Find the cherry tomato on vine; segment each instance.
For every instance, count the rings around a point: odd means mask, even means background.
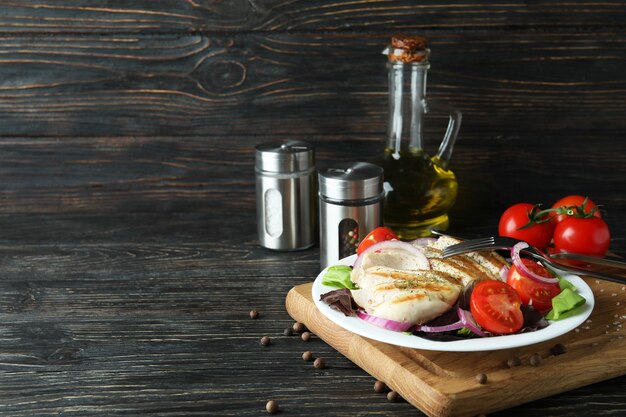
[[[377,227],[368,234],[360,243],[357,249],[357,255],[359,255],[366,249],[373,244],[388,240],[398,239],[398,237],[391,229],[384,227]]]
[[[596,217],[583,218],[570,216],[557,224],[554,233],[554,245],[557,252],[571,252],[584,255],[597,256],[601,257],[605,255],[608,250],[610,242],[610,231],[603,219]]]
[[[569,195],[562,198],[553,204],[552,208],[556,209],[561,208],[577,207],[573,209],[577,215],[580,211],[579,208],[584,208],[584,213],[587,214],[591,213],[593,210],[593,216],[600,218],[602,218],[601,214],[597,207],[597,205],[586,197],[578,195]],[[568,217],[569,217],[566,213],[554,215],[554,219],[555,223],[559,223]]]
[[[509,285],[501,281],[495,280],[486,280],[476,284],[470,297],[470,306],[472,314],[477,323],[484,329],[495,334],[504,334],[513,333],[522,328],[524,320],[521,308],[521,299],[517,292]]]
[[[554,223],[550,221],[550,214],[543,214],[537,205],[526,203],[519,203],[511,206],[503,213],[499,221],[498,232],[500,236],[506,236],[515,238],[526,241],[531,245],[540,248],[546,248],[551,241],[554,228]]]
[[[538,282],[521,274],[518,270],[515,265],[512,265],[509,271],[506,282],[514,288],[519,295],[524,305],[531,305],[536,309],[540,311],[549,310],[552,306],[552,298],[559,294],[561,290],[558,283],[552,284]],[[524,265],[534,273],[544,277],[553,278],[553,276],[547,269],[531,259],[521,258]]]

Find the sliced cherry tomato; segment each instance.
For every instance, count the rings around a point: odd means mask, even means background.
[[[600,257],[605,255],[608,250],[610,242],[610,232],[608,226],[602,219],[595,217],[586,218],[572,217],[568,217],[559,223],[556,227],[554,233],[554,245],[557,252],[571,252],[580,254]]]
[[[535,281],[520,274],[515,265],[512,265],[509,271],[506,282],[513,287],[520,296],[523,304],[527,305],[531,304],[534,308],[540,311],[549,310],[552,306],[552,299],[561,292],[559,284],[548,284]],[[526,258],[522,258],[523,264],[534,273],[541,276],[553,278],[553,275],[547,269],[536,262]]]
[[[357,249],[357,254],[359,255],[366,249],[373,244],[388,240],[398,239],[398,237],[391,229],[384,227],[377,227],[368,234],[360,243]]]
[[[519,294],[509,285],[501,281],[495,280],[480,281],[475,287],[470,298],[470,306],[472,314],[479,325],[484,329],[495,334],[506,334],[513,333],[521,329],[524,321],[521,309],[521,299]]]
[[[538,206],[527,203],[519,203],[511,206],[503,213],[500,219],[498,231],[500,236],[507,236],[526,241],[531,245],[540,248],[546,248],[550,243],[554,229],[554,224],[550,220],[549,214],[541,215],[537,215],[540,210]]]
[[[552,208],[556,209],[561,208],[577,207],[574,209],[576,211],[584,205],[584,212],[589,213],[593,211],[593,216],[600,218],[602,217],[600,212],[597,208],[597,205],[586,197],[578,195],[569,195],[562,198],[553,204]],[[555,223],[559,223],[568,217],[570,217],[565,213],[563,214],[555,214],[554,219]]]

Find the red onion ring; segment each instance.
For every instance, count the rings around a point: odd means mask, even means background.
[[[559,282],[558,278],[550,278],[541,276],[536,274],[526,267],[526,266],[522,261],[520,257],[520,251],[530,246],[525,242],[520,242],[515,244],[511,250],[511,255],[513,263],[517,269],[520,274],[525,277],[537,282],[547,284],[555,284]]]
[[[356,315],[361,319],[369,323],[379,327],[394,331],[401,332],[407,331],[412,328],[415,324],[408,322],[402,322],[391,320],[386,319],[379,317],[371,315],[361,310],[357,310]]]
[[[482,337],[486,337],[488,335],[483,332],[475,321],[473,317],[470,312],[460,308],[458,308],[457,311],[459,317],[464,326],[477,335]]]
[[[465,324],[460,320],[456,322],[448,325],[442,326],[434,326],[436,327],[420,325],[416,326],[415,331],[430,332],[435,333],[439,332],[443,332],[461,329]]]
[[[394,239],[395,240],[389,240],[376,243],[364,250],[357,258],[354,264],[354,269],[360,267],[367,254],[372,252],[381,251],[387,249],[396,249],[403,250],[415,256],[421,269],[430,269],[430,263],[425,255],[416,247],[409,243]]]
[[[507,266],[505,265],[500,269],[499,273],[501,280],[505,282],[507,281],[508,274],[510,270],[511,269]]]

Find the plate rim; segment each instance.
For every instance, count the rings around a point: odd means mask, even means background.
[[[550,326],[533,332],[454,341],[434,341],[413,335],[408,335],[378,327],[354,317],[347,317],[342,313],[332,309],[326,304],[319,300],[319,295],[337,288],[322,285],[321,281],[323,276],[330,266],[337,265],[352,265],[357,256],[356,254],[342,259],[322,270],[314,280],[311,290],[313,301],[319,311],[332,322],[342,328],[363,337],[392,345],[416,349],[446,352],[473,352],[501,350],[527,346],[548,341],[554,339],[570,332],[580,325],[584,323],[591,314],[595,306],[595,298],[589,285],[578,275],[568,274],[563,273],[562,277],[575,285],[578,291],[587,300],[580,313],[559,321],[551,322]]]

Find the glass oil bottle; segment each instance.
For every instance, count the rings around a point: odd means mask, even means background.
[[[426,46],[426,38],[415,36],[399,37],[392,37],[391,45],[384,51],[388,58],[389,106],[388,133],[383,156],[372,161],[384,169],[385,188],[384,225],[394,230],[402,240],[410,240],[430,235],[432,229],[445,230],[449,226],[448,212],[456,200],[458,186],[455,175],[448,167],[453,148],[461,123],[461,113],[444,105],[436,103],[429,103],[426,97],[426,75],[430,66],[429,59],[430,51]],[[449,122],[447,130],[436,154],[432,157],[424,150],[423,137],[424,115],[432,110],[442,110],[449,114]]]

